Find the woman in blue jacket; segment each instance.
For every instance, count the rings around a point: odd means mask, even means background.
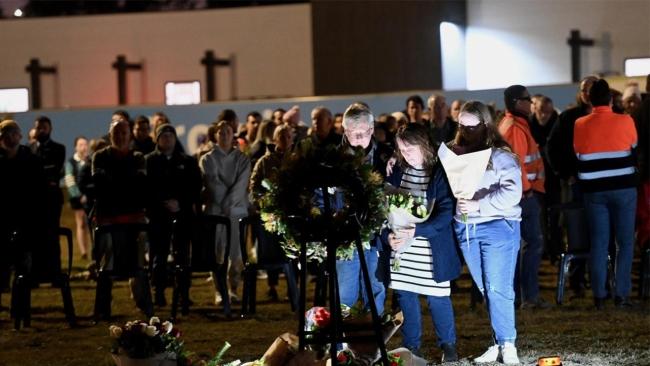
[[[397,163],[387,181],[394,186],[408,191],[413,197],[425,197],[427,202],[433,202],[432,212],[427,220],[410,228],[387,233],[387,240],[393,250],[401,252],[399,268],[392,266],[390,287],[396,292],[398,301],[404,315],[403,334],[403,345],[417,354],[420,349],[422,328],[419,295],[425,295],[433,321],[439,345],[443,351],[443,363],[457,360],[454,314],[450,297],[450,281],[459,276],[461,267],[452,225],[452,217],[455,203],[442,167],[437,161],[434,148],[428,137],[427,129],[422,125],[411,123],[399,129],[396,136],[397,148]]]

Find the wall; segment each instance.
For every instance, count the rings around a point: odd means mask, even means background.
[[[582,75],[602,72],[623,74],[623,62],[626,57],[650,56],[650,0],[547,0],[543,1],[521,0],[472,0],[467,2],[467,87],[473,89],[504,87],[512,84],[537,85],[566,83],[571,81],[571,66],[570,49],[566,42],[571,29],[579,29],[584,37],[595,39],[595,47],[582,48]]]
[[[315,93],[319,95],[383,92],[420,89],[438,89],[442,87],[439,26],[442,21],[447,20],[464,23],[465,1],[341,1],[313,0],[312,7]]]
[[[164,82],[176,80],[200,80],[205,101],[205,68],[199,63],[205,51],[211,48],[219,58],[235,54],[236,97],[240,99],[268,96],[313,96],[311,12],[308,4],[231,9],[91,16],[6,20],[0,21],[0,42],[3,46],[3,58],[0,73],[0,87],[30,86],[29,75],[24,70],[30,59],[37,56],[44,65],[58,64],[59,77],[42,76],[43,107],[109,106],[117,104],[117,76],[111,66],[118,54],[124,54],[130,62],[144,61],[144,73],[132,72],[128,74],[129,91],[128,104],[164,104]],[[222,68],[217,75],[217,95],[219,100],[230,99],[231,72]]]

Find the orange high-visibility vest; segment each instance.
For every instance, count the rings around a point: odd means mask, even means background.
[[[520,162],[522,174],[522,188],[525,193],[531,189],[538,192],[545,193],[544,185],[545,177],[543,161],[536,142],[532,136],[527,120],[521,117],[512,114],[508,112],[498,125],[499,132],[502,136],[510,145],[513,151],[518,157]]]
[[[578,177],[581,189],[586,192],[595,192],[636,187],[637,183],[636,157],[635,150],[637,142],[637,132],[633,119],[628,115],[614,113],[609,106],[598,106],[593,108],[592,113],[576,120],[574,131],[574,148],[578,161]]]

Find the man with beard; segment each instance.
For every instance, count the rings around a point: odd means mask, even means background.
[[[528,119],[531,109],[531,98],[527,89],[520,85],[512,85],[504,90],[504,100],[506,107],[506,113],[504,117],[498,124],[499,132],[518,157],[521,166],[523,195],[520,204],[522,210],[521,217],[521,235],[527,245],[524,251],[515,276],[515,292],[521,287],[523,298],[522,307],[541,308],[550,306],[539,295],[538,273],[542,254],[542,234],[540,224],[540,200],[543,200],[545,190],[544,183],[544,165],[537,145],[530,131]]]
[[[388,160],[392,155],[392,150],[385,145],[377,143],[373,138],[374,130],[374,118],[368,106],[358,102],[350,105],[345,112],[343,118],[344,135],[341,148],[351,151],[358,149],[364,149],[366,163],[373,165],[373,170],[385,177],[386,165]],[[336,264],[341,304],[351,307],[356,303],[359,297],[359,291],[361,291],[365,309],[370,309],[361,272],[358,253],[355,251],[351,260],[337,260]],[[388,283],[388,276],[390,253],[386,256],[381,253],[382,249],[377,238],[372,238],[371,243],[371,248],[364,251],[364,255],[366,260],[373,294],[378,314],[383,314],[386,291],[383,282]]]
[[[45,235],[44,240],[33,253],[33,265],[35,276],[35,281],[39,282],[47,280],[61,273],[61,267],[59,237],[58,233],[63,202],[63,195],[59,185],[64,172],[63,168],[65,160],[65,147],[61,144],[52,141],[50,137],[52,129],[51,120],[45,116],[39,116],[34,123],[34,128],[36,132],[36,141],[30,145],[31,151],[40,158],[44,168],[47,181],[47,187],[45,197],[45,228]],[[55,279],[53,285],[59,285]]]

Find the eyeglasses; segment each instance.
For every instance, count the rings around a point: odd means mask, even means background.
[[[363,139],[368,137],[373,134],[374,128],[372,127],[369,128],[363,131],[355,130],[348,130],[344,131],[345,134],[349,140],[352,139],[358,140]]]

